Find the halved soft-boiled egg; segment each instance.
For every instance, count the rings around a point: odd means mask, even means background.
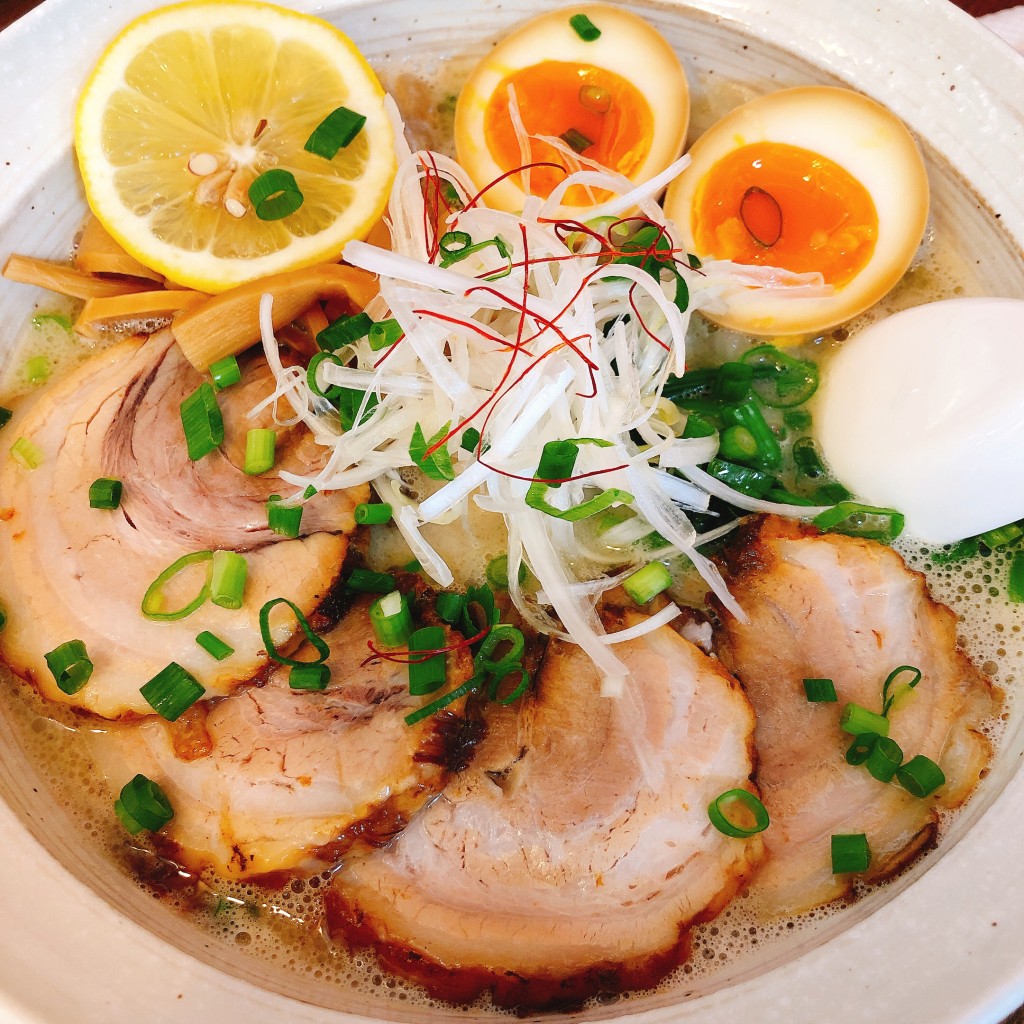
[[[819,332],[863,312],[893,287],[909,266],[922,239],[928,215],[929,189],[923,160],[911,134],[895,115],[863,95],[835,87],[800,87],[765,95],[738,107],[707,131],[691,148],[692,163],[670,187],[664,209],[679,228],[684,244],[698,256],[821,274],[830,293],[798,298],[779,289],[748,292],[731,309],[710,316],[723,325],[756,334],[789,335]]]
[[[874,323],[847,341],[826,367],[814,412],[816,435],[831,472],[861,500],[904,513],[907,531],[920,540],[946,544],[1024,518],[1024,475],[1018,470],[1024,460],[1024,396],[1018,382],[1024,378],[1024,300],[1003,298],[958,298],[929,303],[902,311]]]
[[[689,94],[685,74],[675,52],[651,25],[624,9],[598,4],[570,6],[535,18],[498,44],[477,66],[461,91],[456,110],[455,137],[458,159],[479,189],[496,182],[483,197],[486,205],[513,212],[522,211],[527,193],[546,197],[568,172],[600,165],[639,183],[664,170],[682,151],[689,119]],[[583,214],[604,196],[576,185],[567,192],[562,205]],[[504,177],[507,173],[530,163],[554,164],[536,167]]]

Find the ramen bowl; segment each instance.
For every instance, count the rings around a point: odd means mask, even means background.
[[[1007,694],[1006,719],[994,761],[976,796],[945,828],[940,845],[896,879],[838,913],[802,920],[779,940],[754,944],[748,931],[697,949],[726,958],[711,971],[704,966],[653,992],[586,1006],[578,1019],[656,1022],[750,1020],[804,1024],[898,1021],[996,1021],[1024,1000],[1024,890],[1019,863],[1024,844],[1024,733],[1013,695],[1021,672],[1024,613],[1003,604],[980,614],[985,636],[965,635],[968,650]],[[431,1005],[381,976],[354,987],[338,972],[289,968],[285,928],[280,952],[254,956],[237,937],[199,929],[113,862],[68,793],[75,780],[55,780],[32,734],[55,728],[4,701],[0,703],[0,1019],[13,1022],[97,1024],[140,1019],[167,1024],[191,1023],[200,1014],[223,1023],[494,1019],[493,1014]],[[764,91],[802,84],[844,84],[878,100],[905,121],[923,148],[934,193],[929,231],[948,241],[957,265],[952,291],[1024,298],[1024,61],[946,0],[889,0],[885,5],[852,5],[840,0],[696,0],[628,4],[658,27],[682,57],[695,102],[691,137],[728,108]],[[0,259],[11,252],[65,259],[86,208],[71,149],[72,109],[78,90],[100,51],[127,20],[159,4],[146,0],[49,0],[0,36],[5,116],[0,153]],[[471,65],[507,30],[551,4],[535,0],[474,0],[454,7],[411,0],[291,3],[344,28],[389,82],[407,71],[441,93],[455,91]],[[43,293],[0,280],[0,359],[8,353]],[[985,602],[988,580],[951,577],[937,583],[937,598],[954,604]],[[992,381],[993,388],[1020,386],[1014,381]]]

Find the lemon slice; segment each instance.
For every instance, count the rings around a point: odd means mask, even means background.
[[[336,258],[347,241],[364,235],[382,214],[395,170],[394,136],[384,107],[384,92],[370,67],[349,38],[323,20],[251,0],[200,0],[159,9],[132,22],[107,48],[86,83],[76,110],[75,145],[89,205],[104,227],[132,256],[178,284],[213,293],[263,276]],[[278,220],[260,220],[247,193],[252,181],[273,167],[291,172],[304,199],[298,210]],[[330,160],[303,149],[311,134],[330,113],[342,105],[367,120],[351,143]]]

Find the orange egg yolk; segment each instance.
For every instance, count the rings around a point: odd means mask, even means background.
[[[581,156],[629,177],[643,162],[650,151],[654,116],[644,96],[629,81],[606,69],[566,62],[547,61],[521,69],[508,76],[493,93],[485,111],[485,138],[494,161],[506,171],[528,162],[552,162],[566,168],[537,167],[529,171],[529,192],[545,198],[567,173],[580,168],[549,144],[531,140],[529,160],[525,162],[509,111],[509,86],[513,86],[521,119],[528,134],[560,137]],[[570,205],[588,205],[601,197],[589,197],[583,187],[574,187],[562,201]],[[524,188],[523,175],[518,176],[520,186]]]
[[[802,148],[775,142],[760,142],[739,147],[713,165],[696,190],[691,224],[698,253],[747,264],[773,265],[797,272],[821,272],[826,283],[839,287],[853,279],[869,262],[878,236],[878,218],[873,200],[863,185],[842,167],[827,158]]]

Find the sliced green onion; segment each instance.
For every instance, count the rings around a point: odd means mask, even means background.
[[[822,530],[889,543],[903,532],[904,516],[894,509],[880,508],[847,501],[843,501],[812,519],[813,524]]]
[[[826,471],[816,447],[814,440],[810,437],[801,437],[793,446],[792,453],[797,472],[801,476],[810,479],[816,479],[826,475]]]
[[[529,507],[566,522],[576,522],[594,515],[615,504],[631,504],[635,496],[619,488],[611,488],[592,498],[562,511],[545,500],[548,489],[557,489],[572,476],[581,444],[595,444],[603,447],[608,446],[608,442],[594,438],[576,438],[546,442],[544,446],[534,481],[529,487],[525,500]]]
[[[89,492],[89,503],[91,508],[106,510],[114,510],[118,508],[121,502],[123,490],[122,482],[114,478],[99,478],[90,485]]]
[[[428,456],[427,451],[449,433],[450,421],[443,426],[428,440],[425,437],[421,424],[417,421],[409,447],[409,456],[428,478],[435,480],[453,480],[455,476],[450,453],[446,444],[442,444]]]
[[[902,665],[890,672],[883,684],[882,693],[882,714],[887,716],[895,701],[911,691],[919,684],[922,678],[922,671],[913,665]],[[913,678],[901,686],[898,692],[890,694],[891,689],[896,679],[905,672],[911,673]]]
[[[417,559],[412,559],[402,567],[403,571],[411,573],[418,573],[422,571],[422,563]]]
[[[759,450],[757,442],[752,433],[745,426],[733,425],[722,431],[719,444],[719,454],[724,458],[730,460],[748,461],[756,457]]]
[[[500,273],[489,276],[488,281],[507,275],[511,268],[511,252],[505,242],[499,235],[474,244],[471,236],[466,231],[451,231],[444,234],[438,242],[442,258],[439,266],[446,268],[490,247],[494,247],[501,258],[507,261],[507,269]]]
[[[489,561],[485,571],[485,575],[488,582],[495,590],[509,590],[508,557],[505,553]],[[528,575],[526,565],[521,560],[517,574],[519,586],[522,586],[526,581]]]
[[[0,632],[4,629],[7,623],[7,614],[6,610],[3,605],[0,605]]]
[[[402,327],[395,318],[373,323],[369,331],[368,338],[371,351],[380,351],[397,343],[405,335]]]
[[[897,770],[896,775],[898,783],[915,797],[924,798],[930,795],[945,783],[946,779],[942,770],[934,761],[923,755],[917,755]]]
[[[826,678],[804,678],[803,683],[808,702],[827,703],[837,702],[838,698],[833,680]]]
[[[1018,522],[1012,522],[999,527],[995,528],[979,535],[977,539],[991,549],[996,549],[1015,542],[1024,536],[1024,529]]]
[[[159,715],[168,721],[174,722],[190,707],[204,695],[205,689],[194,676],[177,663],[172,662],[140,688],[141,695]]]
[[[214,387],[220,391],[240,382],[242,378],[241,370],[237,359],[233,354],[211,363],[209,369]]]
[[[316,335],[316,343],[322,351],[333,352],[367,336],[374,324],[369,315],[363,311],[354,315],[341,317],[334,321]]]
[[[736,404],[746,401],[750,396],[754,374],[752,367],[741,362],[727,362],[716,368],[705,368],[688,371],[680,378],[669,378],[663,390],[663,396],[687,409],[694,403]]]
[[[196,643],[215,659],[219,662],[225,660],[235,653],[234,648],[209,631],[204,631],[196,636]]]
[[[406,643],[413,632],[414,626],[408,603],[398,590],[394,590],[370,604],[369,617],[379,643],[387,647],[397,647]]]
[[[307,368],[306,377],[307,385],[313,394],[333,403],[342,393],[345,389],[338,385],[329,385],[325,391],[320,386],[318,378],[319,367],[324,361],[328,361],[340,367],[345,365],[342,359],[332,352],[320,351],[311,358]]]
[[[559,509],[547,502],[544,496],[548,485],[533,483],[528,490],[525,501],[529,507],[566,522],[577,522],[603,511],[614,504],[631,504],[635,497],[629,492],[616,488],[610,488],[590,499],[564,510]]]
[[[766,500],[782,503],[809,507],[815,505],[815,502],[801,495],[795,494],[780,487],[772,487],[765,496]]]
[[[574,128],[570,128],[559,136],[562,141],[578,154],[582,153],[593,145],[593,141],[580,131]]]
[[[1024,551],[1017,551],[1013,556],[1010,567],[1007,586],[1007,597],[1013,603],[1024,603]]]
[[[334,110],[317,126],[304,144],[304,150],[329,160],[333,159],[342,148],[346,148],[362,130],[366,122],[366,117],[342,106]]]
[[[411,726],[428,717],[478,688],[480,684],[480,677],[474,676],[459,686],[405,717],[406,725]]]
[[[463,595],[450,592],[442,592],[437,595],[435,606],[436,613],[441,620],[451,625],[455,625],[460,621],[466,605],[466,600]]]
[[[827,504],[837,504],[841,502],[848,501],[852,496],[850,491],[846,489],[843,485],[836,482],[831,482],[819,486],[814,493],[815,503],[820,505]]]
[[[510,665],[520,662],[525,651],[525,638],[521,630],[511,625],[502,623],[492,627],[482,642],[474,661],[488,672],[497,672]],[[506,643],[510,647],[498,658],[492,657],[496,649]]]
[[[368,421],[379,402],[377,395],[371,392],[368,396],[366,392],[351,388],[341,387],[335,399],[343,429],[347,431],[354,429],[357,415],[365,400],[365,407],[360,421],[360,425]]]
[[[0,429],[10,421],[13,416],[13,411],[5,407],[0,406]]]
[[[48,358],[44,355],[28,358],[25,365],[25,375],[29,383],[35,385],[41,384],[50,378],[51,368]]]
[[[34,328],[40,329],[47,325],[52,323],[68,333],[72,333],[73,325],[69,316],[59,313],[41,313],[33,316],[31,321]]]
[[[69,640],[44,655],[45,661],[59,688],[64,694],[73,695],[84,687],[93,673],[94,665],[88,656],[84,642],[80,640]]]
[[[281,168],[272,168],[259,175],[249,187],[248,194],[256,215],[261,221],[272,221],[282,219],[297,211],[303,204],[303,195],[293,174]]]
[[[714,435],[718,428],[708,420],[694,412],[688,412],[686,416],[686,420],[682,436],[684,439],[689,438],[705,437]]]
[[[396,582],[393,574],[387,573],[379,573],[359,568],[355,568],[346,581],[346,585],[349,589],[360,592],[385,594],[395,589]]]
[[[24,437],[19,437],[10,448],[10,453],[15,460],[25,468],[29,470],[35,470],[43,463],[45,456],[43,450],[33,442]]]
[[[243,471],[247,475],[259,475],[268,471],[273,468],[275,460],[277,435],[275,430],[268,428],[254,428],[247,431]]]
[[[578,98],[581,105],[592,112],[603,114],[608,112],[611,108],[612,98],[609,91],[597,85],[583,84],[578,91]]]
[[[392,506],[387,503],[358,503],[354,511],[354,518],[357,525],[379,525],[387,523],[391,520],[393,512]]]
[[[764,405],[777,408],[787,408],[800,405],[808,400],[817,390],[819,379],[818,369],[812,362],[795,358],[768,344],[755,347],[743,355],[742,361],[754,370],[753,388]]]
[[[732,838],[746,838],[766,830],[770,823],[769,815],[763,804],[755,795],[744,789],[737,788],[724,792],[708,805],[708,815],[711,822],[718,831]],[[753,824],[745,826],[730,820],[727,813],[734,805],[738,805],[753,817]]]
[[[714,458],[704,468],[707,473],[741,493],[758,498],[764,498],[775,485],[775,478],[769,474],[754,468],[737,464],[724,459]]]
[[[318,493],[317,488],[312,485],[308,485],[303,494],[303,500],[307,501]]]
[[[409,692],[413,695],[424,695],[432,693],[444,684],[446,676],[446,659],[444,653],[430,653],[441,651],[446,645],[446,636],[444,628],[440,626],[425,626],[413,632],[409,638],[408,649],[411,660],[409,666]],[[427,657],[417,658],[423,654]]]
[[[231,610],[237,610],[242,607],[247,577],[247,562],[244,556],[230,550],[220,550],[213,553],[210,586],[210,599],[217,606]]]
[[[890,723],[888,719],[882,715],[873,712],[856,703],[846,703],[841,715],[840,727],[844,732],[856,736],[866,733],[874,733],[883,737],[888,736]]]
[[[569,18],[569,23],[580,39],[586,42],[594,41],[599,38],[601,34],[601,30],[596,27],[586,14],[580,13],[574,15]]]
[[[197,461],[212,452],[222,444],[225,436],[223,419],[212,384],[204,382],[180,404],[180,414],[190,461]]]
[[[783,422],[788,427],[795,430],[806,430],[810,428],[812,421],[812,416],[807,410],[801,409],[787,409],[783,414]]]
[[[767,423],[757,403],[750,399],[740,403],[722,406],[721,415],[724,426],[737,426],[745,428],[756,444],[756,450],[753,457],[760,469],[769,470],[780,468],[782,461],[782,453],[776,437]]]
[[[303,505],[283,505],[281,496],[276,494],[270,496],[267,502],[268,526],[271,531],[286,537],[297,538],[300,534]]]
[[[296,604],[285,598],[275,598],[265,603],[261,609],[259,619],[262,641],[269,657],[280,664],[294,666],[325,661],[329,657],[330,649],[326,642],[315,633],[302,611]],[[274,608],[282,604],[287,606],[292,612],[306,638],[318,653],[318,657],[307,662],[291,658],[281,653],[277,648],[270,629],[269,618]]]
[[[293,690],[316,691],[324,691],[328,687],[331,677],[330,667],[324,663],[318,662],[293,666],[289,673],[289,687]]]
[[[510,705],[523,696],[529,688],[531,678],[520,661],[500,663],[488,684],[488,696],[490,700],[504,706]],[[519,673],[519,680],[515,687],[504,696],[499,696],[502,685],[508,677],[516,673]]]
[[[480,431],[471,427],[464,430],[461,438],[460,447],[465,451],[472,453],[476,452],[480,439]]]
[[[890,782],[901,765],[903,760],[903,750],[892,738],[879,736],[866,758],[865,766],[871,775],[878,780],[885,783]]]
[[[871,754],[881,737],[876,733],[863,733],[855,737],[845,755],[847,763],[854,766],[858,766],[864,763]]]
[[[868,869],[871,859],[871,853],[865,833],[845,834],[831,835],[831,857],[833,874],[862,873]]]
[[[671,585],[672,579],[670,572],[662,562],[651,562],[623,580],[622,586],[635,603],[642,605],[648,602]]]
[[[119,797],[115,802],[114,809],[119,819],[130,834],[134,835],[144,830],[157,831],[173,820],[174,813],[170,803],[160,786],[142,774],[138,774],[121,789]]]
[[[970,537],[960,541],[953,545],[944,547],[931,552],[930,559],[937,564],[945,564],[972,557],[978,554],[979,546],[977,537]]]
[[[163,610],[164,597],[163,588],[176,576],[193,564],[211,562],[215,554],[211,551],[201,551],[182,556],[162,571],[146,591],[141,606],[142,613],[147,618],[159,621],[175,621],[187,617],[204,604],[210,594],[210,569],[205,575],[204,583],[195,597],[181,608],[169,612]]]

